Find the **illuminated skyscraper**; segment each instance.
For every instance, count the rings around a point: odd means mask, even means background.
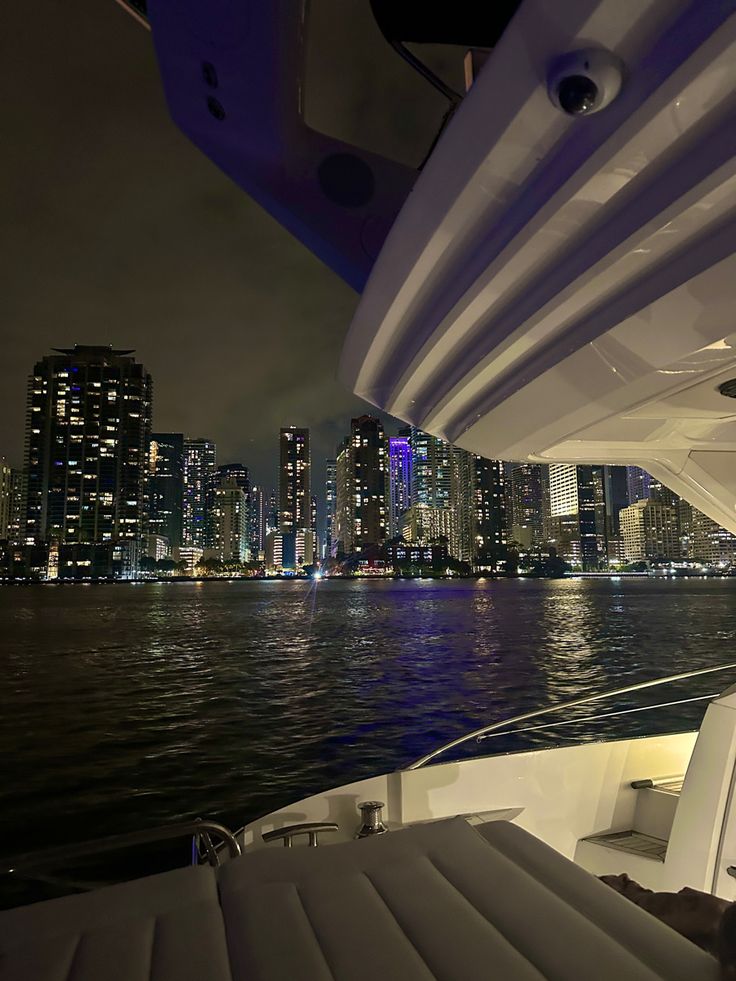
[[[387,496],[387,484],[388,480],[386,442],[383,427],[378,419],[368,414],[351,420],[351,452],[353,475],[353,550],[360,551],[370,545],[380,545],[386,540],[388,529]]]
[[[639,467],[633,466],[626,467],[627,481],[627,495],[629,503],[632,504],[640,500],[647,500],[650,496],[650,485],[653,479],[649,473]]]
[[[326,460],[326,491],[325,495],[326,507],[325,523],[324,558],[335,557],[335,540],[336,492],[336,460]]]
[[[630,561],[664,559],[669,560],[679,558],[681,553],[679,536],[677,511],[674,507],[649,500],[639,500],[620,511],[620,523],[625,560]]]
[[[640,467],[630,466],[626,468],[627,478],[627,489],[629,502],[633,504],[640,500],[651,500],[672,507],[676,507],[679,500],[678,496],[662,483]]]
[[[214,501],[216,478],[216,447],[214,442],[201,438],[184,440],[184,492],[183,515],[183,544],[188,548],[204,549],[214,547],[215,542]]]
[[[402,514],[406,512],[411,505],[412,467],[411,449],[408,435],[400,435],[388,439],[389,447],[389,538],[396,538],[400,532],[400,521]]]
[[[319,558],[319,545],[318,522],[318,508],[316,495],[312,495],[310,502],[310,527],[312,535],[313,559],[316,560]]]
[[[544,469],[542,464],[513,463],[510,470],[510,491],[508,495],[510,506],[510,537],[525,551],[539,546],[543,539],[543,483]]]
[[[607,466],[603,467],[604,477],[604,487],[607,523],[609,535],[618,535],[620,530],[619,515],[620,511],[630,503],[629,494],[628,469],[636,469],[619,466]]]
[[[163,538],[167,541],[167,554],[170,555],[182,545],[184,489],[184,434],[172,433],[156,433],[151,436],[149,447],[148,514],[148,535]]]
[[[267,507],[267,495],[262,486],[254,485],[250,491],[249,525],[250,529],[250,546],[251,556],[255,559],[261,557],[265,550]]]
[[[129,555],[134,555],[144,539],[148,449],[151,427],[152,381],[144,367],[131,357],[132,351],[114,350],[110,347],[77,345],[71,349],[59,349],[36,364],[29,381],[27,430],[25,531],[26,541],[91,544],[108,542],[129,545]]]
[[[606,534],[599,525],[602,512],[602,480],[601,467],[552,464],[548,469],[548,513],[545,517],[545,536],[561,557],[572,564],[581,566],[583,570],[596,570],[605,557],[602,547],[601,536]]]
[[[411,453],[411,503],[400,522],[402,535],[405,539],[426,544],[438,538],[447,538],[449,550],[457,549],[458,527],[458,510],[453,505],[453,447],[448,443],[413,426],[409,430],[409,442]]]
[[[7,531],[9,541],[17,544],[23,541],[25,530],[25,496],[24,489],[25,483],[23,471],[18,469],[11,469],[10,505],[9,522]]]
[[[235,477],[224,478],[215,490],[215,510],[217,533],[216,546],[219,558],[226,562],[245,562],[248,558],[248,517],[245,493]]]
[[[250,480],[249,471],[247,467],[240,463],[232,463],[217,466],[217,483],[221,484],[228,481],[234,481],[243,491],[247,499],[250,493]]]
[[[388,536],[388,510],[387,506],[388,478],[386,439],[382,425],[378,419],[369,415],[351,419],[351,434],[339,447],[336,462],[336,517],[335,521],[337,548],[341,553],[360,552],[369,546],[382,544]]]
[[[504,568],[507,552],[507,527],[503,464],[499,461],[490,460],[456,447],[452,447],[451,522],[449,539],[450,555],[476,568],[499,570]]]
[[[450,444],[415,427],[411,427],[409,437],[411,452],[411,505],[425,505],[432,508],[449,508],[451,498],[452,468],[452,448]]]
[[[305,428],[285,427],[280,430],[279,506],[279,530],[282,536],[283,566],[286,570],[297,566],[297,532],[304,531],[304,552],[308,557],[306,564],[313,562],[313,538],[311,526],[311,463],[309,430]]]
[[[352,552],[353,546],[354,492],[353,486],[352,447],[350,438],[346,437],[337,448],[335,471],[335,508],[334,531],[334,550],[336,555],[346,555]]]
[[[8,539],[8,531],[11,521],[12,499],[12,469],[4,458],[0,458],[0,541],[4,541]]]
[[[685,546],[686,558],[716,566],[736,563],[736,537],[697,509],[681,500],[678,506],[679,529],[681,541]]]
[[[472,474],[473,544],[471,561],[474,567],[490,569],[496,571],[504,569],[507,556],[508,526],[506,510],[506,500],[503,463],[473,454]]]

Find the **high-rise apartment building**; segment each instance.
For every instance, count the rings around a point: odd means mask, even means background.
[[[414,503],[402,516],[401,523],[401,535],[408,542],[424,545],[434,544],[442,540],[446,541],[449,554],[451,547],[456,540],[456,517],[452,507],[438,508],[433,508],[426,505]]]
[[[452,556],[477,568],[496,570],[504,565],[507,555],[507,524],[503,464],[499,461],[490,460],[456,447],[451,447],[452,474],[450,506],[449,551]]]
[[[401,534],[407,541],[426,543],[441,538],[447,538],[449,548],[458,548],[457,510],[453,506],[453,448],[450,444],[415,427],[410,427],[408,435],[411,454],[410,460],[411,476],[410,506],[400,520]]]
[[[650,487],[652,479],[651,475],[646,471],[639,467],[633,466],[626,467],[627,479],[627,495],[629,504],[633,504],[640,500],[647,500],[650,496]]]
[[[660,559],[669,560],[681,558],[677,509],[671,506],[647,499],[637,501],[620,511],[620,524],[624,555],[626,561],[656,560]]]
[[[217,484],[220,485],[229,481],[234,481],[243,491],[247,499],[250,493],[250,477],[248,468],[241,463],[229,463],[217,467]]]
[[[411,505],[412,469],[412,458],[409,434],[389,438],[388,447],[389,488],[388,499],[389,510],[388,527],[388,538],[396,538],[400,532],[401,518]]]
[[[548,492],[546,496],[545,537],[550,545],[554,546],[561,557],[573,565],[578,565],[584,570],[596,570],[606,554],[600,549],[606,532],[601,528],[602,504],[602,475],[600,467],[551,464],[548,469]]]
[[[23,470],[12,468],[11,473],[10,500],[10,508],[8,530],[8,539],[11,543],[18,544],[24,540],[25,532],[25,482]]]
[[[325,521],[325,535],[323,549],[323,558],[335,557],[336,551],[335,530],[337,495],[337,485],[336,460],[326,460],[325,500],[326,504]]]
[[[266,519],[267,530],[277,530],[279,526],[279,505],[278,494],[276,490],[272,489],[268,495],[268,501]]]
[[[170,555],[183,544],[184,468],[184,435],[179,433],[153,433],[149,443],[148,516],[148,536],[165,539],[167,546],[166,554]]]
[[[716,566],[736,563],[736,537],[697,509],[690,507],[688,557],[697,561]]]
[[[335,468],[335,509],[334,532],[334,547],[336,555],[346,555],[351,553],[353,549],[353,527],[354,505],[352,455],[352,449],[350,437],[346,437],[337,448]]]
[[[508,548],[508,523],[507,519],[504,469],[502,461],[492,460],[474,454],[472,471],[473,483],[473,538],[472,563],[475,567],[496,570],[503,568],[506,561]]]
[[[409,438],[411,450],[411,463],[412,473],[411,494],[412,504],[421,504],[434,508],[450,508],[452,479],[452,445],[439,438],[431,435],[411,426]]]
[[[620,511],[632,502],[629,497],[629,489],[628,468],[623,466],[607,465],[603,467],[604,495],[608,537],[618,536],[620,531],[619,516]]]
[[[318,531],[318,507],[316,495],[312,495],[310,502],[310,526],[312,537],[313,560],[318,560],[320,553],[319,545],[320,537]]]
[[[38,362],[29,378],[25,478],[25,535],[28,542],[89,543],[122,543],[132,555],[142,543],[146,519],[147,454],[151,429],[152,385],[150,376],[132,356],[132,351],[115,350],[111,347],[78,345],[70,349],[58,349]]]
[[[513,463],[511,467],[507,497],[510,507],[510,536],[524,551],[538,547],[543,541],[543,480],[546,476],[546,468],[539,464]]]
[[[267,505],[268,503],[267,494],[261,485],[252,485],[250,492],[249,523],[250,531],[249,535],[251,556],[255,559],[262,557],[265,550],[266,534]]]
[[[214,547],[216,535],[214,515],[216,480],[216,447],[214,442],[205,438],[188,439],[184,440],[184,489],[183,512],[183,545],[188,548],[204,549]]]
[[[369,546],[381,545],[388,536],[388,458],[386,440],[382,425],[375,417],[364,415],[351,420],[351,432],[338,449],[335,465],[335,532],[336,552],[343,554],[362,551]]]
[[[215,511],[217,531],[216,549],[221,560],[227,562],[245,562],[248,558],[248,533],[249,529],[248,512],[245,493],[234,476],[223,480],[215,490]]]
[[[353,550],[359,552],[369,546],[382,544],[388,535],[387,490],[388,477],[386,443],[383,427],[377,418],[366,415],[351,420],[351,448],[353,515]]]
[[[472,564],[475,556],[476,492],[475,455],[466,450],[452,446],[451,459],[451,490],[449,511],[451,515],[448,539],[448,551],[453,558]]]
[[[280,429],[279,506],[279,530],[282,536],[283,564],[284,569],[296,568],[299,563],[297,552],[297,532],[304,532],[306,564],[313,562],[313,537],[311,527],[311,462],[309,429],[291,426]]]
[[[11,521],[12,503],[12,469],[3,456],[0,460],[0,541],[8,540],[9,536],[9,529]]]
[[[640,500],[652,500],[672,507],[676,506],[679,498],[676,494],[642,468],[633,466],[626,467],[627,475],[627,490],[629,503],[632,504]]]

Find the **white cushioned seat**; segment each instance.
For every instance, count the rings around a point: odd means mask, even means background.
[[[459,818],[393,832],[382,837],[318,848],[267,848],[230,861],[215,873],[206,868],[189,869],[0,914],[0,980],[5,981],[301,981],[567,981],[717,981],[719,973],[715,960],[515,825],[497,821],[475,829]]]
[[[5,981],[180,981],[232,981],[214,870],[207,866],[185,868],[81,894],[43,902],[0,913],[0,980]]]

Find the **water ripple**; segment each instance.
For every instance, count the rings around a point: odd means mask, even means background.
[[[3,681],[0,744],[6,779],[0,787],[3,852],[107,834],[197,815],[217,816],[234,826],[320,789],[400,767],[438,744],[493,719],[578,695],[725,660],[736,639],[736,581],[568,581],[542,582],[320,582],[261,582],[1,589],[0,594]],[[566,735],[588,739],[697,725],[698,707],[620,720],[619,729],[586,726]],[[521,748],[518,736],[496,744],[497,751]],[[532,745],[549,745],[555,734],[536,733]],[[696,690],[713,691],[710,679]]]

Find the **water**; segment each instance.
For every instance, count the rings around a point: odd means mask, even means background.
[[[0,588],[0,662],[2,669],[0,748],[4,777],[0,790],[0,850],[4,855],[199,816],[217,817],[232,826],[326,788],[402,766],[450,738],[505,715],[652,677],[736,659],[736,580],[433,581],[209,582]],[[485,743],[484,752],[553,744],[562,737],[587,739],[692,728],[704,711],[698,704],[639,715]],[[660,701],[719,690],[731,679],[720,675],[645,695]]]

